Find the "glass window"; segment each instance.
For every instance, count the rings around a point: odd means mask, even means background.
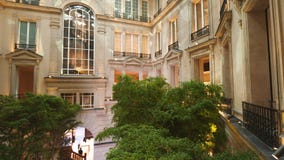
[[[61,97],[66,100],[71,104],[75,104],[76,102],[76,93],[61,93]]]
[[[121,51],[121,32],[115,32],[114,44],[115,46],[114,47],[114,51],[122,52]]]
[[[175,19],[175,20],[170,22],[170,37],[171,35],[170,40],[171,44],[172,44],[177,41],[177,19]]]
[[[131,1],[129,0],[125,0],[125,13],[124,18],[129,19],[131,19]]]
[[[131,50],[135,53],[138,53],[138,35],[134,34],[133,37],[133,50]]]
[[[37,23],[33,22],[20,21],[19,38],[19,43],[18,48],[33,49],[35,49],[36,39],[36,24]]]
[[[120,19],[121,15],[121,0],[115,0],[115,10],[114,8],[115,13],[115,17],[119,17]]]
[[[80,93],[80,103],[81,107],[86,109],[89,108],[94,108],[94,93]]]
[[[156,51],[162,50],[161,49],[161,32],[157,32],[156,35]]]
[[[144,35],[142,37],[142,53],[144,53],[148,54],[148,36]]]
[[[73,75],[80,75],[78,74],[87,75],[91,75],[95,72],[93,71],[94,67],[94,27],[94,17],[93,13],[90,9],[83,6],[77,5],[73,5],[68,7],[64,11],[64,29],[63,36],[64,34],[63,48],[64,52],[63,57],[62,74]]]
[[[193,10],[192,8],[193,15],[192,20],[193,18],[192,25],[192,32],[198,31],[199,30],[208,25],[209,25],[208,10],[208,4],[207,0],[201,0],[196,3],[192,3]]]
[[[146,1],[142,1],[142,17],[146,17],[144,18],[148,17],[148,2]]]
[[[132,9],[133,14],[133,18],[136,20],[138,20],[138,0],[133,0]]]
[[[125,37],[125,51],[127,52],[131,52],[131,34],[126,34]]]
[[[39,0],[22,0],[22,3],[26,4],[39,5]]]

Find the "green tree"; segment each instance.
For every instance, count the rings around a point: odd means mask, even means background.
[[[191,81],[182,83],[180,87],[170,89],[164,96],[158,105],[159,109],[155,110],[155,116],[157,119],[157,124],[161,125],[161,127],[169,129],[171,135],[183,138],[186,137],[195,142],[203,143],[209,149],[217,151],[223,147],[226,141],[224,127],[222,122],[219,117],[219,109],[221,98],[222,89],[220,86],[212,84],[210,85],[206,85],[201,82]]]
[[[45,95],[37,95],[27,94],[24,99],[19,100],[4,96],[0,96],[0,148],[0,155],[2,159],[51,159],[54,154],[57,153],[62,145],[65,131],[66,131],[74,127],[79,123],[74,119],[80,108],[78,105],[71,105],[66,101],[58,97]]]
[[[160,78],[152,78],[145,80],[141,81],[137,81],[128,76],[121,76],[118,83],[113,88],[114,93],[113,98],[118,101],[112,108],[114,115],[113,119],[116,124],[116,126],[120,126],[126,124],[138,123],[141,124],[152,124],[155,118],[153,114],[153,110],[155,109],[157,104],[165,93],[168,86],[164,79]]]
[[[136,81],[127,76],[123,76],[114,88],[114,98],[118,101],[112,108],[114,115],[115,126],[107,129],[100,133],[95,139],[100,140],[106,137],[112,137],[118,146],[110,150],[107,155],[107,159],[118,160],[126,159],[135,160],[154,160],[158,159],[169,160],[210,160],[219,160],[232,154],[217,154],[223,149],[222,146],[225,146],[226,138],[224,126],[218,114],[222,92],[222,88],[217,85],[206,85],[201,82],[194,81],[182,83],[180,87],[172,88],[166,83],[164,79],[158,78],[153,78],[141,81]],[[241,157],[245,160],[254,160],[250,154],[238,154],[233,156],[237,159]],[[212,157],[208,156],[211,151],[217,156]]]
[[[106,131],[98,135],[97,139],[102,140],[103,137],[114,136],[115,143],[116,141],[118,145],[107,154],[107,159],[124,160],[126,159],[131,160],[143,160],[141,159],[150,160],[180,160],[185,160],[183,159],[192,160],[196,160],[202,157],[207,157],[201,144],[193,143],[187,138],[178,138],[170,136],[170,135],[167,129],[158,129],[153,126],[141,124],[141,125],[132,124],[130,125],[125,125],[109,129]]]

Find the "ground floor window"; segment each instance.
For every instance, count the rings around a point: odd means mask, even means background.
[[[83,108],[93,108],[94,106],[94,93],[80,93],[80,104],[82,107]]]
[[[79,104],[83,109],[87,109],[94,108],[94,93],[61,93],[61,97],[69,102],[69,103],[74,104]]]

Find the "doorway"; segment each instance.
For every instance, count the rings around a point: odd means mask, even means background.
[[[17,66],[18,80],[17,94],[19,98],[25,94],[26,93],[34,93],[34,66]]]

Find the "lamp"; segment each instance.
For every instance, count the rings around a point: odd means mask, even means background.
[[[284,145],[281,145],[272,155],[274,158],[278,160],[284,153]]]

